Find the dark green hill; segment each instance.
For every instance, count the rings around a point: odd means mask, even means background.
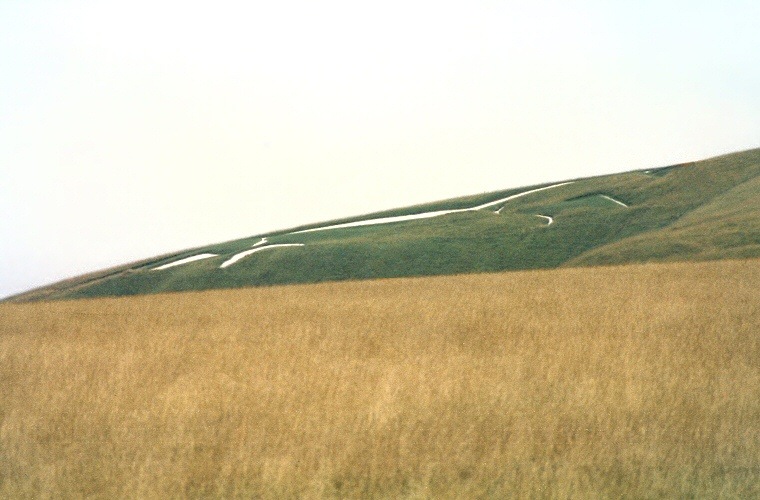
[[[26,300],[128,295],[161,292],[343,280],[400,277],[639,262],[760,257],[760,148],[693,163],[495,192],[295,228],[189,250],[66,281],[17,296],[11,300]]]

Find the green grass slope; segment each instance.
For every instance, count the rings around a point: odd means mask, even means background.
[[[284,230],[180,252],[73,279],[20,295],[11,300],[28,300],[131,295],[161,292],[410,276],[440,275],[573,266],[604,265],[638,262],[760,257],[760,148],[692,163],[578,180],[554,187],[550,184],[494,192]],[[466,209],[493,203],[480,209],[389,223],[323,229],[333,225],[441,211]],[[234,256],[252,249],[265,236],[268,241],[258,245],[297,244],[302,246],[277,247],[253,253],[224,268],[220,266]],[[155,268],[206,252],[217,256],[161,270]],[[538,191],[497,203],[501,199],[533,190]]]

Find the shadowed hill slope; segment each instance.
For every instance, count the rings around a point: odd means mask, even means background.
[[[188,250],[61,282],[10,298],[15,301],[86,297],[132,295],[162,292],[410,276],[421,276],[641,262],[760,257],[760,148],[692,163],[494,192],[294,228]]]

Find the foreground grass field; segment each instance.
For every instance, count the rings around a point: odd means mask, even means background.
[[[188,497],[291,498],[357,497],[384,498],[759,498],[760,492],[760,260],[571,269],[213,291],[120,298],[0,305],[0,498],[167,498]]]

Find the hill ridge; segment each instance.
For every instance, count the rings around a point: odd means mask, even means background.
[[[63,281],[5,299],[15,301],[78,298],[329,281],[488,272],[657,261],[760,257],[760,148],[693,162],[483,193],[299,226],[168,254]]]

